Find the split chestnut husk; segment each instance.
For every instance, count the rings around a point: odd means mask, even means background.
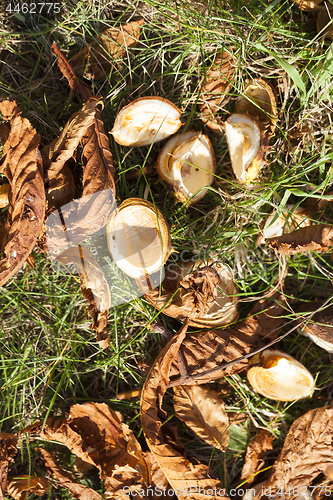
[[[151,203],[139,198],[130,198],[123,202],[110,216],[107,226],[107,240],[109,250],[115,262],[124,273],[135,279],[139,279],[148,280],[149,276],[155,273],[159,273],[163,265],[166,261],[171,251],[170,237],[168,225],[160,210]]]
[[[129,146],[145,146],[165,139],[177,132],[182,123],[179,119],[181,112],[175,105],[166,99],[156,96],[148,96],[150,97],[139,98],[128,105],[121,109],[117,116],[111,133],[118,144]]]
[[[264,140],[263,135],[257,122],[250,117],[244,114],[236,114],[230,116],[225,123],[225,132],[227,140],[232,167],[236,177],[243,184],[248,185],[252,183],[265,163],[264,157],[267,145]]]
[[[184,203],[190,200],[190,205],[204,197],[208,190],[206,186],[210,186],[213,182],[216,165],[214,152],[210,141],[208,137],[200,132],[192,131],[177,134],[169,139],[163,147],[159,155],[157,162],[157,171],[160,178],[175,195],[178,200]]]
[[[277,119],[277,109],[275,92],[268,82],[262,79],[255,80],[245,88],[244,95],[239,97],[236,106],[236,113],[244,114],[248,115],[255,120],[263,132],[269,136],[273,135],[276,127]]]
[[[272,349],[266,349],[255,356],[249,361],[250,366],[247,373],[248,380],[253,388],[260,394],[270,399],[280,401],[293,401],[306,398],[312,395],[315,385],[314,379],[309,371],[300,363],[291,356],[281,351]]]
[[[237,288],[234,282],[230,271],[224,264],[217,262],[206,266],[197,262],[182,262],[178,264],[171,264],[166,268],[165,277],[160,287],[150,290],[139,284],[147,299],[152,305],[165,314],[181,321],[188,319],[191,326],[202,327],[213,327],[227,326],[238,318],[237,305]]]

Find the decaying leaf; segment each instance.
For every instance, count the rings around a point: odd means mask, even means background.
[[[17,452],[17,435],[9,434],[4,432],[0,432],[0,500],[3,500],[6,490],[7,486],[7,482],[8,466],[10,461],[12,461]]]
[[[253,439],[249,442],[246,453],[245,459],[245,463],[242,470],[241,479],[248,479],[247,483],[252,483],[255,478],[252,476],[261,469],[264,464],[264,460],[267,450],[273,450],[272,442],[274,437],[269,431],[265,430],[261,430],[259,434]]]
[[[46,235],[47,243],[43,246],[48,248],[49,252],[57,254],[67,246],[80,243],[85,239],[104,227],[114,207],[115,197],[114,172],[113,161],[109,146],[109,140],[106,134],[99,110],[97,110],[92,124],[88,127],[82,138],[83,191],[81,198],[62,208],[61,212],[54,212],[48,217]],[[87,103],[92,96],[91,88],[78,80],[70,64],[54,42],[51,48],[58,57],[58,65],[63,74],[67,79],[74,93],[79,93]]]
[[[149,452],[145,452],[144,455],[147,465],[151,475],[151,481],[150,486],[154,491],[156,487],[161,490],[166,490],[165,497],[168,498],[175,498],[173,494],[170,495],[167,491],[169,488],[169,483],[162,469],[158,463],[153,453]]]
[[[65,164],[61,171],[54,177],[49,180],[46,190],[47,208],[48,213],[52,212],[54,209],[58,209],[65,205],[73,200],[75,193],[75,185],[73,175],[69,167]]]
[[[4,285],[22,266],[31,252],[41,231],[44,219],[46,202],[43,178],[43,167],[39,150],[40,137],[27,119],[21,117],[21,111],[15,101],[0,101],[0,109],[3,119],[10,122],[10,131],[7,139],[3,147],[3,156],[0,162],[0,170],[7,178],[10,184],[8,216],[5,228],[7,232],[2,239],[1,245],[3,250],[3,257],[0,261],[0,286]]]
[[[94,122],[97,105],[101,102],[101,96],[92,97],[85,103],[80,111],[72,115],[66,124],[59,138],[54,141],[49,145],[43,148],[42,153],[44,164],[46,179],[49,181],[55,178],[64,166],[66,162],[71,158],[87,130]]]
[[[223,136],[222,121],[216,115],[221,110],[222,104],[226,104],[229,100],[228,95],[231,89],[237,64],[235,58],[227,51],[225,50],[216,54],[213,63],[207,71],[201,82],[201,90],[199,98],[199,108],[202,114],[201,118],[207,126],[219,134]]]
[[[226,367],[219,368],[219,366],[232,362],[250,354],[256,349],[263,347],[276,338],[279,333],[283,321],[284,303],[284,298],[279,291],[273,289],[266,298],[257,302],[246,319],[234,327],[223,330],[211,330],[188,334],[182,343],[180,350],[187,374],[181,375],[177,363],[172,363],[170,374],[170,386],[203,384],[241,371],[248,366],[249,360],[245,359]]]
[[[69,167],[65,164],[73,155],[87,130],[94,123],[97,106],[102,98],[98,97],[91,97],[83,106],[79,112],[73,114],[66,124],[60,136],[42,150],[42,154],[45,172],[46,191],[46,195],[48,203],[48,214],[55,208],[58,208],[70,202],[74,198],[75,188],[73,177]]]
[[[133,22],[114,28],[108,28],[99,35],[96,36],[96,39],[74,56],[69,61],[73,69],[85,74],[88,77],[99,79],[104,79],[109,76],[112,66],[126,55],[128,49],[135,48],[139,40],[141,28],[144,22],[143,18],[142,20]]]
[[[74,499],[75,498],[82,500],[101,500],[102,496],[94,490],[86,486],[76,482],[72,475],[68,472],[59,467],[54,457],[50,452],[46,450],[41,448],[37,448],[41,453],[45,462],[45,466],[48,471],[57,481],[59,486],[67,489]]]
[[[229,437],[229,419],[224,407],[223,402],[218,393],[210,388],[208,384],[198,386],[179,386],[174,388],[174,396],[173,400],[176,415],[192,430],[202,439],[210,445],[224,451],[228,445]]]
[[[11,478],[7,488],[7,494],[14,498],[16,500],[26,500],[28,496],[33,493],[38,496],[42,496],[48,488],[50,484],[48,480],[42,477],[30,476],[22,476],[18,477]]]
[[[149,291],[142,283],[138,283],[148,301],[157,309],[168,315],[181,321],[188,319],[191,326],[204,327],[215,327],[224,326],[231,323],[237,319],[237,288],[233,280],[232,274],[226,266],[218,262],[205,266],[192,262],[180,262],[174,265],[167,266],[164,279],[161,286]]]
[[[326,306],[326,304],[322,302],[315,302],[304,304],[296,308],[295,312],[300,315],[297,318],[300,322],[299,326],[301,330],[301,334],[309,338],[318,345],[329,352],[333,352],[333,305]]]
[[[265,491],[270,491],[270,495],[274,495],[277,491],[288,492],[288,498],[292,500],[296,499],[304,489],[311,485],[314,480],[330,466],[333,464],[333,449],[332,445],[333,425],[333,407],[324,407],[311,410],[304,415],[298,418],[292,425],[287,435],[281,452],[274,464],[267,482],[265,484]],[[262,490],[259,490],[258,497],[262,497]]]
[[[80,289],[83,295],[88,301],[88,314],[93,320],[91,327],[96,330],[97,340],[102,348],[106,348],[110,342],[110,338],[107,331],[107,325],[108,311],[111,305],[111,300],[110,289],[102,269],[94,257],[88,249],[79,245],[79,246],[69,248],[63,251],[56,259],[65,266],[71,263],[73,263],[80,277],[81,281]]]
[[[116,465],[111,477],[107,478],[106,485],[105,499],[109,499],[124,500],[128,500],[130,492],[141,490],[146,490],[144,483],[143,485],[142,475],[135,469],[129,465],[121,466]]]
[[[115,469],[116,465],[120,467],[128,465],[140,471],[147,485],[149,476],[140,445],[127,425],[120,422],[118,414],[103,403],[86,403],[81,405],[77,404],[72,406],[68,415],[64,418],[58,417],[49,418],[44,427],[42,421],[26,428],[24,432],[37,432],[42,439],[59,441],[67,446],[71,452],[86,462],[96,466],[100,471],[101,478],[106,479],[105,486],[107,490],[107,482]]]
[[[199,493],[199,486],[206,492],[205,496],[207,500],[215,498],[226,498],[226,493],[220,481],[209,477],[208,468],[202,464],[193,462],[186,458],[175,442],[168,438],[166,426],[161,424],[165,415],[161,408],[162,400],[169,383],[169,374],[171,363],[175,360],[181,344],[185,337],[188,323],[186,323],[181,329],[167,344],[154,363],[148,375],[143,388],[141,400],[141,422],[146,440],[150,449],[165,475],[168,481],[176,493],[178,498],[183,500],[196,499],[201,499],[203,494]]]
[[[288,234],[283,234],[281,237],[265,239],[268,246],[274,249],[282,255],[293,255],[301,252],[310,251],[314,251],[321,252],[326,251],[333,246],[333,226],[322,224],[319,224],[306,227],[303,227]]]

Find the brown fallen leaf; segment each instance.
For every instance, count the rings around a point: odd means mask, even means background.
[[[311,410],[304,415],[298,418],[291,426],[287,435],[281,452],[274,464],[269,477],[265,485],[264,491],[270,491],[270,495],[274,495],[278,490],[281,492],[287,492],[288,499],[293,500],[297,498],[304,489],[311,485],[314,480],[330,466],[333,464],[333,449],[332,445],[333,425],[333,407],[324,407]],[[262,490],[260,489],[257,498],[262,497]]]
[[[181,449],[167,435],[167,428],[162,423],[166,416],[161,408],[163,397],[168,387],[170,366],[176,357],[181,344],[185,337],[188,323],[185,323],[177,334],[167,344],[154,363],[148,375],[143,388],[140,408],[142,428],[148,445],[170,484],[175,491],[178,498],[184,500],[203,498],[203,491],[207,500],[215,498],[227,498],[222,484],[219,480],[210,478],[208,467],[198,462],[191,461],[185,457]]]
[[[64,418],[58,417],[48,418],[43,428],[43,422],[38,422],[26,428],[23,432],[37,432],[42,439],[58,441],[64,444],[74,454],[84,461],[97,467],[100,471],[101,478],[106,480],[105,485],[115,469],[116,465],[120,467],[128,465],[139,470],[148,485],[149,475],[140,445],[127,425],[121,422],[116,412],[103,403],[86,403],[81,405],[77,404],[72,406],[68,415]]]
[[[81,290],[82,294],[88,301],[88,315],[93,320],[91,328],[96,329],[97,341],[102,348],[106,348],[110,342],[110,338],[107,331],[107,325],[108,311],[111,305],[111,296],[109,286],[102,269],[95,258],[88,249],[79,245],[79,246],[66,249],[55,258],[65,266],[73,262],[81,280]]]
[[[46,241],[41,246],[44,251],[47,247],[49,252],[57,254],[67,246],[80,243],[106,225],[107,220],[114,208],[115,198],[114,169],[112,155],[110,151],[108,136],[105,132],[99,109],[95,114],[93,123],[88,128],[82,138],[83,149],[82,154],[83,178],[83,190],[81,199],[75,200],[61,211],[53,212],[47,219]],[[63,74],[67,79],[74,93],[79,93],[84,101],[88,101],[92,96],[91,88],[78,80],[68,61],[54,42],[51,49],[58,57],[58,65]]]
[[[222,104],[226,104],[229,100],[228,94],[231,89],[237,64],[236,61],[230,53],[225,50],[216,54],[213,63],[208,69],[201,82],[201,90],[199,98],[199,108],[202,114],[201,119],[207,126],[219,134],[224,135],[221,125],[222,125],[222,121],[216,114],[221,110]]]
[[[82,500],[100,500],[102,499],[101,495],[89,487],[76,482],[72,475],[68,472],[59,467],[54,457],[50,452],[46,450],[41,448],[36,448],[41,452],[42,456],[45,461],[46,468],[50,474],[54,477],[61,487],[66,488],[73,497]]]
[[[92,97],[85,103],[80,111],[73,114],[66,124],[60,136],[50,144],[42,149],[42,155],[44,163],[46,181],[50,181],[53,177],[54,179],[62,169],[67,161],[72,157],[80,142],[88,129],[94,122],[97,105],[101,102],[101,96]]]
[[[10,122],[10,131],[7,139],[3,147],[3,155],[0,161],[0,170],[7,178],[10,184],[8,213],[5,227],[7,234],[3,235],[1,244],[4,256],[0,261],[0,286],[4,285],[24,264],[36,243],[44,222],[46,200],[43,179],[43,167],[39,147],[40,137],[27,119],[21,117],[21,111],[15,101],[0,101],[0,112],[3,119]]]
[[[7,494],[14,498],[16,500],[26,500],[28,496],[33,493],[38,496],[42,496],[48,488],[50,484],[48,480],[42,477],[30,476],[22,476],[18,477],[11,478],[7,488]]]
[[[143,455],[147,465],[151,478],[148,488],[144,482],[142,476],[139,472],[128,465],[124,466],[117,466],[113,472],[111,477],[107,479],[107,490],[105,493],[105,499],[112,498],[119,500],[128,500],[129,495],[131,494],[135,497],[144,498],[148,497],[153,500],[156,500],[162,496],[161,490],[163,493],[163,498],[175,498],[173,494],[169,495],[168,491],[169,487],[169,484],[162,470],[156,461],[153,454],[149,452],[144,452]]]
[[[140,288],[149,302],[157,309],[170,316],[183,322],[188,319],[189,325],[203,328],[225,326],[236,320],[238,316],[237,307],[237,289],[229,269],[221,263],[215,262],[208,266],[204,266],[194,262],[185,262],[181,262],[167,266],[165,270],[165,276],[160,286],[149,291],[146,283],[138,282]]]
[[[66,124],[60,136],[47,146],[41,151],[43,159],[45,171],[46,193],[48,204],[48,214],[56,208],[58,208],[70,202],[74,198],[75,190],[75,186],[73,176],[66,162],[72,157],[87,130],[94,122],[95,115],[97,111],[97,106],[101,101],[101,97],[91,97],[83,106],[79,112],[73,114]]]
[[[47,212],[50,213],[55,209],[58,209],[63,206],[70,202],[74,199],[75,193],[75,185],[73,175],[70,169],[66,163],[59,173],[48,181],[46,190],[47,208]]]
[[[158,463],[153,453],[149,452],[145,452],[144,455],[147,465],[151,475],[151,480],[150,487],[155,491],[157,489],[166,491],[164,495],[167,498],[175,498],[173,494],[171,495],[168,494],[167,491],[170,487],[169,483],[162,469]],[[159,496],[157,493],[154,498]]]
[[[93,95],[91,86],[79,80],[76,75],[71,65],[67,59],[64,55],[59,49],[55,41],[52,44],[51,49],[58,58],[57,62],[60,70],[64,76],[67,80],[74,94],[79,94],[85,102],[89,100]]]
[[[310,303],[302,304],[294,310],[298,314],[297,321],[300,321],[299,326],[301,330],[301,334],[308,337],[321,347],[325,349],[329,352],[333,352],[333,305],[328,306],[323,302],[318,301]]]
[[[252,483],[255,478],[250,476],[252,476],[261,469],[264,464],[264,460],[267,450],[273,450],[272,442],[274,437],[269,431],[265,430],[261,430],[259,434],[253,439],[249,443],[247,447],[245,459],[245,463],[243,467],[241,475],[241,479],[248,479],[247,483]]]
[[[0,500],[4,500],[7,486],[7,482],[8,466],[10,461],[12,461],[17,452],[17,436],[15,435],[3,432],[0,432]]]
[[[108,478],[105,483],[105,498],[107,499],[124,500],[128,500],[130,492],[135,492],[135,497],[138,490],[147,490],[143,482],[142,475],[135,469],[129,465],[121,466],[116,465],[114,470],[112,472],[112,476]],[[139,498],[141,498],[139,494]]]
[[[133,22],[117,27],[105,29],[101,34],[96,36],[96,39],[69,60],[73,69],[91,78],[104,79],[110,75],[113,64],[122,59],[126,54],[128,49],[135,48],[139,40],[141,28],[144,22],[143,18],[142,20]]]
[[[183,357],[187,375],[181,375],[178,365],[173,362],[170,373],[170,386],[201,384],[240,372],[248,366],[248,358],[242,359],[235,364],[235,360],[251,355],[255,350],[263,347],[276,338],[280,330],[283,321],[284,305],[285,300],[280,291],[274,289],[267,294],[266,299],[262,299],[255,304],[249,315],[245,320],[231,328],[223,330],[211,330],[188,334],[181,345],[180,352]],[[225,368],[225,363],[232,363]]]
[[[279,237],[266,239],[266,243],[269,247],[274,249],[282,255],[293,255],[301,252],[310,251],[324,252],[333,246],[333,226],[322,224],[319,224],[301,228],[288,234],[284,234]]]
[[[229,439],[229,419],[222,400],[217,392],[213,390],[207,385],[201,385],[199,386],[179,386],[174,388],[174,396],[173,401],[176,415],[181,420],[202,439],[211,446],[225,452],[228,445]]]

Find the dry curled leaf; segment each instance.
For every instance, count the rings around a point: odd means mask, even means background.
[[[71,452],[86,462],[96,466],[100,471],[101,478],[106,480],[105,484],[106,490],[108,478],[112,476],[115,466],[124,466],[128,465],[139,470],[143,477],[145,482],[148,483],[148,473],[145,461],[143,457],[140,445],[127,425],[120,422],[118,414],[103,403],[86,403],[81,405],[77,404],[72,406],[69,414],[65,418],[57,417],[49,418],[43,428],[42,423],[37,423],[27,428],[24,432],[37,432],[42,439],[59,441],[67,446]]]
[[[45,214],[45,193],[43,179],[43,167],[39,150],[40,137],[27,119],[21,117],[21,111],[15,101],[0,101],[0,109],[3,119],[10,122],[10,131],[7,139],[3,147],[3,156],[0,161],[0,170],[7,178],[10,184],[8,216],[5,227],[7,234],[2,234],[1,243],[3,257],[0,261],[0,286],[2,286],[22,267],[35,245],[42,228]]]
[[[181,345],[180,352],[184,360],[186,375],[181,375],[177,363],[172,364],[170,375],[170,386],[201,384],[240,372],[248,366],[248,358],[235,362],[235,360],[251,354],[254,350],[264,346],[278,335],[283,321],[284,299],[280,292],[273,289],[266,298],[256,302],[249,315],[244,321],[233,327],[225,330],[212,330],[188,334]],[[226,363],[233,363],[229,366],[222,367]]]
[[[223,136],[222,126],[221,128],[222,122],[220,118],[215,115],[221,110],[222,104],[228,103],[228,94],[231,88],[237,63],[231,54],[225,50],[216,54],[213,63],[208,69],[201,82],[201,90],[199,98],[199,108],[202,114],[201,118],[207,126],[219,134]]]
[[[3,500],[6,490],[7,486],[7,482],[8,466],[10,461],[12,461],[17,452],[17,435],[9,434],[4,432],[0,432],[0,500]]]
[[[81,281],[80,289],[83,295],[88,301],[88,314],[93,320],[91,327],[96,330],[97,340],[102,348],[106,348],[110,342],[110,338],[107,331],[107,325],[108,311],[111,305],[111,296],[109,286],[102,269],[95,258],[88,249],[80,246],[65,249],[56,259],[65,266],[71,263],[73,263],[80,277]]]
[[[179,386],[174,388],[174,396],[173,401],[176,415],[192,430],[209,445],[224,451],[228,445],[229,439],[229,419],[222,400],[217,392],[213,390],[207,385],[202,385],[198,386]]]
[[[49,145],[43,148],[42,153],[44,164],[46,180],[49,181],[57,176],[66,163],[73,155],[83,137],[88,129],[94,122],[97,105],[101,102],[101,96],[91,97],[83,106],[81,110],[71,116],[59,137]]]
[[[180,298],[186,308],[188,308],[193,311],[197,315],[206,314],[212,307],[218,295],[218,290],[217,288],[221,281],[221,280],[216,270],[212,267],[206,266],[200,269],[199,269],[193,274],[186,275],[181,283]]]
[[[293,500],[299,496],[300,492],[312,484],[313,481],[330,466],[333,464],[333,449],[332,445],[333,425],[333,408],[328,406],[311,410],[297,419],[291,426],[287,435],[281,452],[274,464],[264,489],[269,491],[272,496],[279,490],[283,494],[287,491],[288,499]],[[259,490],[258,498],[261,498],[262,490]]]
[[[45,171],[46,193],[48,204],[48,214],[55,208],[58,208],[70,202],[74,198],[75,188],[73,176],[69,168],[66,163],[73,155],[86,132],[89,127],[94,124],[95,115],[97,111],[97,105],[100,103],[101,97],[91,97],[83,106],[79,112],[73,114],[66,124],[60,136],[42,150],[42,154]]]
[[[105,226],[108,218],[114,208],[115,196],[114,171],[112,155],[110,151],[109,143],[99,109],[97,110],[92,124],[87,128],[82,138],[83,149],[82,154],[83,178],[83,190],[81,199],[75,200],[58,212],[54,212],[48,217],[46,225],[46,236],[47,242],[42,245],[42,249],[47,249],[52,253],[58,253],[70,244],[78,244]],[[58,65],[63,74],[67,79],[74,93],[79,93],[84,100],[88,102],[92,95],[91,88],[78,80],[72,68],[55,43],[51,46],[58,59]]]
[[[143,455],[147,465],[151,478],[148,488],[144,482],[141,474],[130,466],[116,466],[115,470],[112,473],[112,477],[107,479],[107,484],[108,488],[105,494],[105,499],[112,498],[119,500],[128,500],[130,492],[133,496],[133,497],[144,498],[148,497],[153,500],[157,500],[162,495],[159,490],[166,490],[163,494],[163,498],[175,498],[174,495],[167,492],[169,484],[162,470],[151,452],[144,452]]]
[[[143,388],[141,400],[141,423],[147,443],[156,460],[160,466],[179,499],[185,500],[202,498],[202,491],[205,490],[205,499],[226,498],[226,493],[220,481],[209,477],[208,467],[200,463],[188,460],[174,441],[167,436],[167,425],[161,425],[166,416],[161,408],[163,397],[168,386],[170,366],[176,357],[180,346],[185,337],[188,323],[186,323],[181,329],[167,344],[154,363],[148,375]],[[216,493],[213,495],[214,487]]]
[[[261,469],[264,464],[264,460],[267,450],[273,450],[272,442],[274,437],[269,431],[265,430],[261,430],[259,434],[253,439],[249,443],[247,447],[245,459],[245,463],[243,467],[241,475],[241,479],[248,479],[247,483],[252,483],[254,479],[253,475],[255,474]]]
[[[51,476],[55,478],[59,486],[67,489],[74,499],[75,498],[82,500],[101,500],[102,497],[95,491],[87,486],[77,483],[71,474],[63,469],[57,464],[55,459],[53,455],[48,451],[41,448],[37,448],[41,453],[45,462],[46,468],[51,475]]]
[[[333,226],[322,224],[319,224],[301,228],[288,234],[284,234],[279,237],[266,239],[266,244],[282,255],[293,255],[301,252],[310,251],[324,252],[333,246]]]
[[[207,326],[214,327],[225,326],[236,320],[238,315],[237,308],[237,289],[232,276],[228,268],[219,262],[213,263],[209,266],[203,266],[193,262],[181,262],[166,267],[164,280],[160,286],[150,291],[140,281],[139,285],[148,301],[157,309],[168,315],[181,321],[188,319],[191,326],[203,327]]]
[[[42,477],[30,476],[21,476],[17,477],[11,478],[10,482],[7,488],[7,494],[14,498],[16,500],[26,500],[28,496],[33,493],[38,496],[42,496],[48,488],[50,484],[48,480]]]
[[[141,27],[144,22],[143,18],[142,20],[129,23],[118,27],[108,28],[99,35],[96,36],[96,39],[74,56],[69,61],[73,69],[85,74],[86,76],[102,80],[109,75],[113,65],[113,61],[118,61],[126,55],[128,49],[136,47],[140,36]]]
[[[315,343],[329,352],[333,352],[333,305],[327,305],[323,302],[314,302],[312,303],[307,303],[297,307],[295,311],[298,315],[297,320],[300,321],[299,326],[301,331],[300,333],[315,342]]]

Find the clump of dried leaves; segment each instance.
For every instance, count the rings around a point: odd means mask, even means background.
[[[140,444],[119,413],[100,403],[75,404],[64,417],[52,417],[27,427],[19,435],[0,433],[0,500],[7,494],[18,500],[25,500],[31,492],[40,496],[49,488],[50,482],[67,489],[73,498],[84,500],[102,500],[102,494],[80,483],[71,471],[64,470],[48,446],[58,441],[76,456],[75,469],[83,472],[95,467],[104,486],[104,498],[126,499],[130,492],[143,499],[152,490],[152,498],[158,497],[157,491],[171,488],[179,498],[184,500],[205,498],[228,498],[223,483],[212,474],[210,467],[189,456],[176,434],[176,427],[161,406],[167,389],[173,387],[175,413],[200,439],[213,448],[225,451],[229,441],[229,429],[233,419],[225,410],[220,394],[208,383],[245,370],[252,355],[275,343],[283,323],[285,297],[277,285],[261,300],[257,302],[246,319],[226,329],[209,329],[187,333],[190,316],[205,315],[216,301],[221,278],[212,266],[205,266],[177,281],[178,313],[173,315],[184,322],[178,333],[170,338],[151,367],[141,393],[141,422],[149,452],[143,451]],[[93,96],[91,87],[78,79],[73,69],[100,80],[113,71],[108,55],[113,54],[117,71],[121,71],[121,59],[138,41],[143,20],[101,33],[93,43],[68,61],[54,42],[52,47],[62,73],[66,78],[74,94],[79,94],[84,103],[81,109],[70,117],[59,137],[41,149],[39,135],[22,113],[16,101],[0,101],[0,112],[4,121],[0,125],[0,139],[3,145],[0,172],[6,176],[9,186],[2,194],[9,205],[6,223],[0,218],[0,286],[6,283],[29,259],[36,242],[41,251],[47,250],[63,265],[74,264],[81,281],[81,292],[88,302],[88,313],[97,332],[97,340],[103,348],[108,347],[107,318],[111,302],[109,289],[104,273],[93,255],[80,245],[86,237],[104,227],[113,209],[116,196],[113,161],[101,114],[102,96]],[[271,494],[292,489],[290,500],[298,497],[297,489],[320,484],[332,490],[333,447],[332,407],[325,407],[310,411],[296,420],[290,429],[282,449],[265,482],[265,489],[270,488]],[[237,64],[227,51],[218,54],[202,79],[199,97],[203,121],[213,130],[222,134],[222,123],[217,114],[227,101]],[[333,246],[333,228],[325,224],[316,224],[265,241],[267,245],[285,256],[304,251],[326,251]],[[17,452],[18,438],[26,433],[33,442],[38,436],[39,449],[49,479],[33,476],[9,477],[7,471]],[[264,464],[266,451],[272,449],[273,435],[262,430],[248,445],[241,477],[250,485]],[[83,181],[80,196],[68,163],[77,153],[79,145],[83,147],[81,156]],[[162,306],[172,311],[169,301],[175,290],[167,278],[162,285],[162,294],[153,290],[149,297],[156,302],[164,300]],[[311,3],[305,1],[299,5],[306,11]],[[256,498],[264,496],[263,489],[258,488]]]

